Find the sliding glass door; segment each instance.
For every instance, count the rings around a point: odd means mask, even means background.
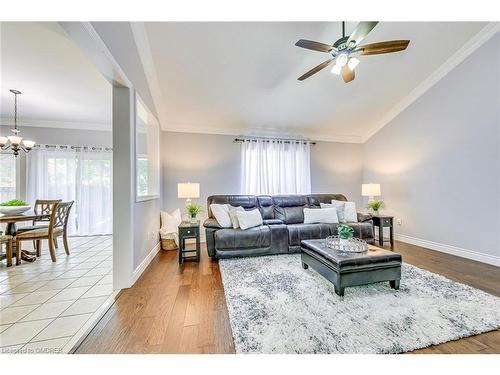
[[[61,199],[65,201],[76,201],[70,217],[69,234],[86,235],[108,234],[112,233],[112,153],[107,151],[95,151],[84,148],[67,148],[54,147],[34,150],[28,155],[27,192],[28,201],[33,204],[36,199]]]

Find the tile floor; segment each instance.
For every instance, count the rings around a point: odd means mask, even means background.
[[[24,262],[19,266],[6,267],[5,260],[0,266],[0,353],[61,353],[66,345],[96,311],[100,308],[113,292],[112,283],[112,236],[97,236],[95,237],[74,237],[69,239],[71,255],[66,256],[61,241],[57,253],[57,263],[52,262],[45,243],[42,252],[42,256],[32,263]]]

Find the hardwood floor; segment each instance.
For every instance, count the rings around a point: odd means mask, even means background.
[[[180,266],[178,262],[177,251],[161,251],[154,259],[138,281],[132,288],[122,291],[115,303],[77,349],[75,353],[235,353],[218,263],[209,259],[203,246],[201,263],[190,262]],[[500,272],[498,267],[487,265],[396,241],[395,250],[401,253],[406,262],[480,289],[500,297]],[[415,351],[411,353],[500,353],[500,330],[446,343]]]

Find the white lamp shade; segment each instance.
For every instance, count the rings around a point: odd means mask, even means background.
[[[2,145],[2,146],[6,144],[8,142],[8,138],[4,136],[0,136],[0,145]]]
[[[34,141],[27,140],[23,140],[22,142],[24,146],[28,149],[30,149],[34,147],[35,143]]]
[[[195,198],[199,198],[200,194],[200,192],[199,188],[200,184],[198,183],[178,183],[177,186],[178,194],[178,198],[188,199]]]
[[[381,195],[381,191],[380,184],[373,183],[370,183],[366,184],[362,184],[362,196],[379,196]]]
[[[16,146],[20,145],[21,141],[22,141],[22,137],[18,136],[8,136],[8,138],[11,144]]]

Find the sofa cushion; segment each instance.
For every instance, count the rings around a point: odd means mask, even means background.
[[[266,220],[274,219],[274,212],[273,201],[271,196],[258,196],[257,199],[259,210],[261,211],[262,217],[265,221]]]
[[[332,200],[345,201],[347,201],[347,199],[344,195],[340,194],[312,194],[306,196],[307,204],[312,207],[319,207],[321,202],[322,203],[331,203]]]
[[[312,239],[322,239],[328,237],[331,233],[332,228],[336,228],[336,224],[323,224],[292,224],[288,225],[289,241],[289,246],[299,246],[301,240]]]
[[[212,195],[207,198],[208,217],[213,218],[213,214],[209,206],[214,203],[219,204],[228,204],[232,206],[241,206],[246,209],[252,209],[257,207],[257,201],[256,196],[252,195]]]
[[[274,211],[275,218],[281,220],[286,224],[295,224],[304,222],[304,214],[303,212],[304,206],[285,207],[281,207],[275,206]]]
[[[304,223],[303,207],[307,207],[307,201],[305,196],[301,195],[277,195],[272,197],[273,202],[274,206],[274,215],[276,219],[281,219],[285,224],[289,224]]]
[[[215,232],[215,243],[216,249],[238,249],[261,248],[270,246],[271,237],[270,230],[268,226],[263,225],[245,230],[237,229],[220,229]]]

